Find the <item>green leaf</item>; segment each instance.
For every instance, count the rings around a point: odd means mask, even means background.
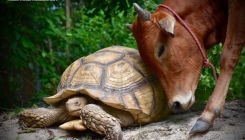
[[[24,36],[21,38],[22,45],[26,48],[31,50],[35,50],[35,46],[34,45],[30,40],[30,39]]]
[[[42,56],[45,57],[46,57],[47,53],[44,51],[42,51]]]
[[[52,31],[48,29],[49,30],[45,30],[44,33],[48,35],[54,35],[56,34]]]
[[[8,120],[12,119],[15,115],[15,112],[11,112],[7,114],[7,118]]]
[[[33,64],[32,63],[28,63],[29,68],[33,70],[34,68]]]

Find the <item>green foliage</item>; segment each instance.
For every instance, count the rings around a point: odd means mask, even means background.
[[[244,61],[245,59],[245,50],[243,49],[240,59],[235,69],[230,85],[228,90],[227,99],[245,99],[245,88],[243,85],[244,82],[245,84],[245,75],[242,73],[244,73],[245,65]],[[215,86],[215,81],[213,77],[213,72],[211,68],[209,67],[203,69],[202,73],[198,86],[196,93],[197,100],[203,101],[207,101],[211,95]],[[220,63],[220,58],[223,44],[219,43],[209,50],[208,51],[208,55],[210,62],[212,62],[216,68],[218,74],[219,72],[220,74],[220,69],[219,65]]]
[[[51,2],[21,3],[19,4],[7,2],[2,2],[1,4],[3,11],[7,15],[1,18],[2,29],[1,36],[5,36],[1,40],[1,51],[0,55],[4,62],[2,64],[0,68],[0,79],[1,87],[0,106],[6,108],[12,108],[16,105],[21,106],[29,101],[29,106],[34,103],[38,104],[42,104],[42,98],[56,93],[56,89],[60,79],[60,77],[67,66],[80,57],[85,56],[100,49],[114,45],[121,45],[135,48],[136,46],[134,39],[130,31],[124,26],[130,18],[125,18],[126,12],[133,12],[133,7],[131,2],[131,7],[124,6],[125,10],[118,10],[122,9],[121,5],[114,5],[110,9],[98,7],[89,8],[76,2],[72,3],[73,6],[70,21],[72,26],[67,30],[64,24],[66,20],[63,2]],[[134,17],[132,16],[132,23]],[[14,106],[9,106],[11,104]],[[104,2],[108,3],[109,1]]]

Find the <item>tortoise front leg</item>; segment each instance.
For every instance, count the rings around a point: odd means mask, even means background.
[[[60,123],[68,121],[73,119],[75,118],[69,115],[64,107],[60,107],[58,108],[40,108],[30,109],[26,109],[19,113],[19,123],[28,127],[38,127],[42,128],[44,127],[48,127],[56,123]]]
[[[94,104],[88,104],[81,109],[81,113],[80,116],[84,123],[86,127],[100,134],[105,135],[109,139],[118,140],[122,139],[122,132],[120,124],[118,120],[118,119],[107,113],[101,108],[98,106]]]

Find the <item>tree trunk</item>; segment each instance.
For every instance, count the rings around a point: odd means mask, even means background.
[[[70,4],[71,4],[70,0],[65,0],[65,9],[66,23],[66,32],[69,33],[70,32],[71,24],[70,9]],[[70,53],[69,46],[65,48],[65,51],[67,55],[68,56],[70,56]],[[71,42],[68,38],[67,43],[70,44],[71,44]],[[66,58],[68,59],[65,61],[69,62],[69,57]]]
[[[71,26],[71,22],[70,13],[70,0],[65,0],[65,9],[66,23],[66,29],[69,30]]]

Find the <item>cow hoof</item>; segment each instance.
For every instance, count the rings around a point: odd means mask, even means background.
[[[190,131],[189,134],[193,134],[206,131],[210,128],[211,124],[211,123],[208,122],[208,121],[201,118],[199,118],[196,122],[195,124]]]

